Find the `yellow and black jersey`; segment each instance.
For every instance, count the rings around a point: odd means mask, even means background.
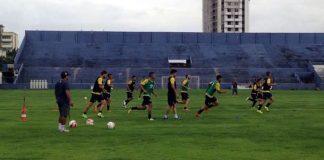
[[[258,88],[257,82],[254,82],[251,87],[251,93],[254,94],[258,93],[257,87]]]
[[[266,79],[265,77],[265,82],[263,84],[263,92],[270,92],[270,91],[272,87],[272,79],[268,77]]]
[[[136,82],[132,80],[129,80],[127,84],[129,89],[128,92],[133,92],[134,91]]]
[[[177,88],[176,81],[175,77],[174,76],[170,76],[168,79],[168,92],[170,93],[174,93],[172,85],[173,86],[176,88]]]
[[[112,80],[110,79],[108,79],[105,84],[104,86],[104,90],[105,89],[107,93],[111,93],[112,85]]]
[[[102,85],[103,85],[103,77],[99,76],[99,78],[98,76],[94,84],[94,86],[92,92],[93,94],[97,94],[98,95],[102,94],[103,89],[99,87]]]

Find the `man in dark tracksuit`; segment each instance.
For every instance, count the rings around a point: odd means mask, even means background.
[[[69,132],[69,130],[65,129],[66,120],[70,110],[70,106],[73,107],[73,104],[71,96],[70,88],[68,82],[69,74],[67,71],[63,71],[61,74],[61,80],[55,84],[55,93],[56,101],[58,105],[59,109],[59,116],[58,123],[59,121],[58,130],[61,132]]]

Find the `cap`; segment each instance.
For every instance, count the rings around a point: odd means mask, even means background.
[[[61,78],[63,79],[67,77],[67,76],[71,76],[70,75],[67,71],[63,71],[61,74]]]

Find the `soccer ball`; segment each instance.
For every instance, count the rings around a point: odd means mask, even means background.
[[[114,129],[115,127],[116,126],[114,122],[109,122],[108,121],[107,126],[109,129]]]
[[[87,100],[87,97],[84,97],[84,100]]]
[[[86,125],[93,126],[94,124],[94,120],[90,118],[88,120],[87,118]]]
[[[77,127],[77,123],[76,120],[71,120],[69,123],[70,128],[76,128]]]

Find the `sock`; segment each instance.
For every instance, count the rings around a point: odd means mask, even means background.
[[[271,104],[269,103],[265,106],[270,107]]]
[[[151,119],[151,113],[148,113],[148,119]]]
[[[258,101],[253,101],[252,107],[254,107],[257,102]]]
[[[176,119],[178,119],[179,118],[177,114],[175,114],[174,117]]]
[[[110,110],[110,105],[107,105],[107,110]]]
[[[164,119],[168,119],[168,115],[165,114],[164,117]]]
[[[58,126],[58,130],[61,130],[61,123],[59,123]]]
[[[205,109],[200,109],[198,112],[198,114],[201,114],[204,110]]]
[[[189,108],[185,107],[184,107],[185,110]]]
[[[99,113],[102,113],[102,111],[99,111]]]
[[[87,112],[84,112],[84,114],[87,114]]]
[[[260,104],[258,110],[261,110],[263,105]]]
[[[125,100],[126,104],[127,105],[130,101],[129,100]]]
[[[96,106],[97,108],[101,107],[101,104],[99,104]]]

